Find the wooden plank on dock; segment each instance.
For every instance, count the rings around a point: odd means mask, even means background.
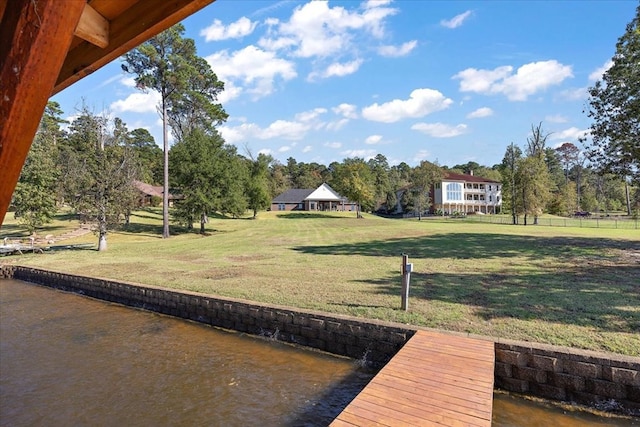
[[[491,426],[494,372],[494,342],[428,331],[418,331],[332,423],[332,427],[377,426]]]

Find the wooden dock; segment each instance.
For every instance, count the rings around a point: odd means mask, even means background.
[[[419,330],[332,423],[332,427],[373,426],[491,426],[494,376],[494,342]]]

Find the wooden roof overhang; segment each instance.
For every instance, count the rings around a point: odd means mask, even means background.
[[[4,219],[17,181],[48,99],[52,96],[149,39],[216,0],[0,0],[0,225]]]

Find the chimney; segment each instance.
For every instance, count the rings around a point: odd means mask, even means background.
[[[474,175],[473,170],[470,170],[469,174],[472,176]]]

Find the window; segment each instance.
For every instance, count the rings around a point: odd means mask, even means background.
[[[489,185],[488,187],[489,191],[492,191],[492,185]]]
[[[492,195],[489,195],[489,201],[492,202],[493,200]]]
[[[484,184],[480,184],[479,187],[482,191],[483,190],[485,189],[485,185]]]
[[[286,209],[285,204],[283,203],[279,203],[278,206],[278,210],[282,211]]]
[[[316,210],[316,204],[315,202],[311,202],[310,205],[310,210]]]
[[[447,195],[447,200],[462,200],[462,185],[458,183],[450,183],[446,185]]]
[[[440,189],[441,187],[441,183],[436,183],[435,186],[436,189]]]

